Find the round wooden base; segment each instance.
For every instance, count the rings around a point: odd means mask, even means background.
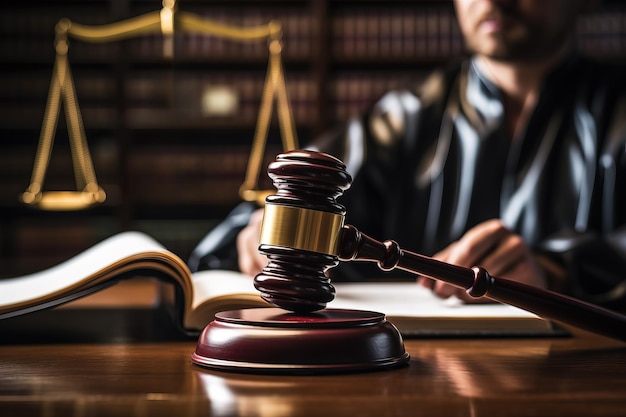
[[[258,373],[303,373],[362,372],[396,367],[406,363],[409,359],[400,334],[396,327],[386,320],[384,314],[370,311],[329,309],[307,314],[298,314],[275,308],[258,308],[254,309],[235,310],[218,313],[201,334],[191,359],[193,363],[205,367],[239,372]]]

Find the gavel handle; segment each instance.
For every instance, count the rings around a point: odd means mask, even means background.
[[[440,280],[465,289],[470,296],[478,297],[485,296],[493,300],[509,304],[534,313],[542,317],[560,322],[626,342],[626,316],[604,308],[551,291],[509,280],[490,276],[484,269],[476,267],[470,269],[453,265],[401,249],[395,241],[388,240],[383,242],[378,241],[362,233],[352,226],[344,226],[340,235],[339,260],[360,260],[377,262],[381,269],[387,271],[398,269]]]

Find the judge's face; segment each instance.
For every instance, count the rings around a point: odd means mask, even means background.
[[[576,18],[586,0],[455,0],[455,7],[460,26],[467,45],[470,51],[493,59],[513,62],[520,61],[537,61],[547,59],[563,48],[575,28]]]

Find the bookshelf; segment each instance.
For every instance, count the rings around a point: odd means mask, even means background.
[[[88,25],[107,24],[160,9],[161,0],[125,0],[63,1],[26,0],[5,6],[0,17],[0,165],[0,277],[33,272],[63,260],[106,237],[123,230],[137,229],[146,231],[185,258],[200,239],[239,202],[238,189],[243,180],[257,116],[267,62],[267,45],[261,42],[244,44],[199,34],[177,33],[174,37],[174,58],[163,57],[163,37],[154,34],[121,41],[96,44],[71,40],[69,56],[97,178],[109,197],[103,205],[78,212],[43,212],[23,206],[17,198],[29,182],[54,61],[54,25],[63,17]],[[251,0],[177,0],[177,8],[227,24],[250,26],[277,20],[282,22],[286,84],[301,144],[339,122],[362,112],[385,91],[426,75],[434,68],[465,53],[450,0],[365,0],[274,0],[263,2]],[[615,0],[604,2],[600,10],[578,23],[580,48],[603,59],[626,59],[626,6]],[[66,128],[61,117],[45,187],[63,189],[74,188]],[[279,129],[273,124],[269,136],[268,162],[280,150]],[[215,106],[215,97],[231,97],[230,106]]]

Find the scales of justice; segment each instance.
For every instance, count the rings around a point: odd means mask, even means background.
[[[553,292],[491,276],[482,268],[462,268],[401,249],[393,240],[379,242],[344,224],[345,210],[336,200],[352,183],[344,164],[333,156],[311,151],[299,150],[286,90],[281,58],[281,26],[276,22],[251,28],[238,28],[203,19],[193,14],[176,11],[175,0],[164,0],[162,10],[108,25],[96,26],[81,25],[65,19],[56,24],[56,59],[30,185],[20,198],[27,205],[44,210],[81,210],[104,202],[107,195],[97,182],[86,139],[68,59],[68,36],[87,42],[106,42],[158,32],[164,35],[164,56],[173,55],[172,36],[176,30],[220,36],[245,42],[267,40],[269,60],[253,142],[244,182],[239,191],[242,199],[264,205],[265,209],[259,251],[268,256],[268,265],[253,280],[262,297],[275,307],[220,312],[201,334],[191,359],[194,364],[208,368],[241,372],[298,373],[359,372],[395,368],[406,364],[410,360],[399,331],[385,319],[384,312],[333,309],[334,287],[324,272],[341,261],[374,261],[385,271],[400,269],[448,282],[477,297],[484,296],[531,311],[541,316],[621,340],[626,340],[626,316]],[[64,102],[77,191],[44,191],[43,187],[61,104]],[[258,181],[275,99],[278,107],[277,112],[284,152],[268,167],[277,192],[258,189]]]
[[[55,27],[54,47],[56,56],[30,182],[26,190],[19,196],[19,200],[29,207],[50,211],[65,211],[82,210],[104,203],[107,197],[105,190],[98,183],[87,140],[69,59],[70,38],[86,43],[104,43],[156,34],[162,35],[164,59],[174,59],[174,36],[179,33],[190,33],[221,38],[242,43],[265,42],[268,48],[268,61],[254,135],[244,180],[239,190],[239,194],[243,200],[263,204],[265,198],[271,191],[259,189],[259,178],[275,102],[277,120],[280,130],[283,150],[298,149],[298,141],[291,108],[289,104],[282,59],[282,26],[277,20],[255,26],[241,27],[210,20],[193,13],[178,10],[175,0],[163,0],[161,9],[156,11],[113,23],[101,25],[87,25],[78,23],[66,18],[60,20]],[[44,185],[62,105],[64,109],[76,186],[76,190],[45,190]]]

